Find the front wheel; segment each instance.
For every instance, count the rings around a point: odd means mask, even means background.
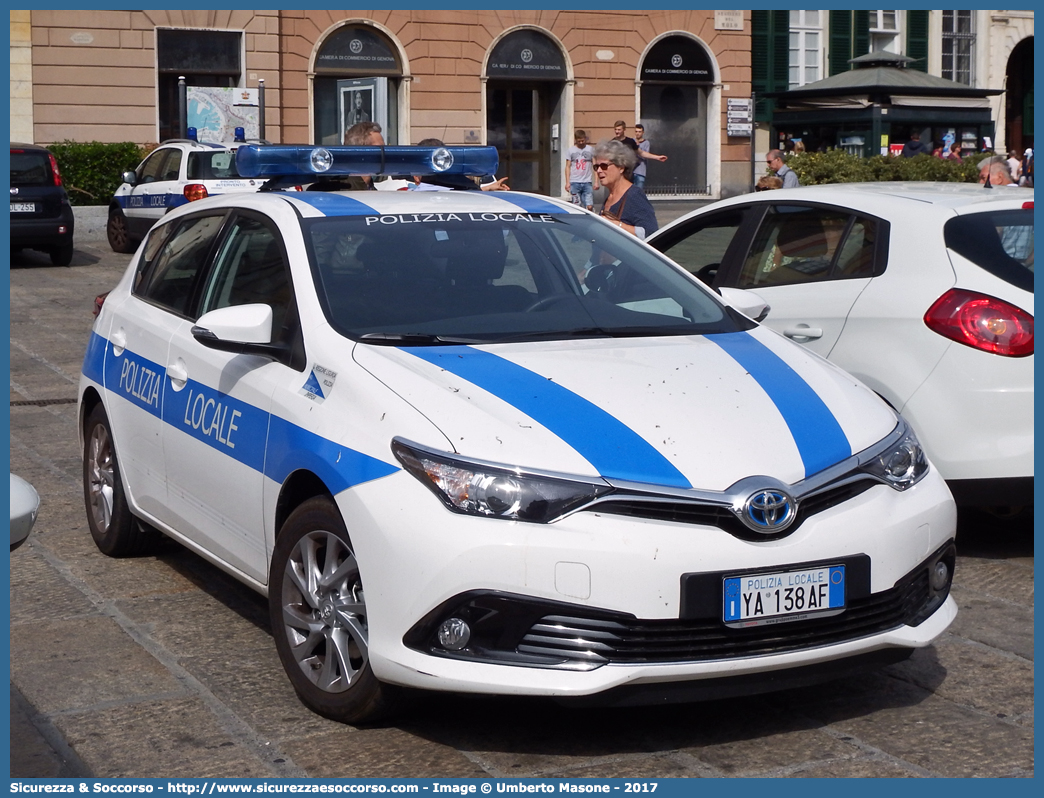
[[[270,617],[279,658],[294,688],[303,703],[322,716],[345,723],[371,722],[389,713],[397,689],[381,683],[371,671],[368,644],[368,616],[360,570],[344,523],[331,498],[318,496],[305,502],[290,515],[278,536],[272,558],[269,586]]]
[[[136,247],[128,227],[127,220],[123,212],[118,209],[112,209],[109,213],[106,229],[108,243],[114,252],[126,254],[132,254]]]
[[[90,531],[99,550],[112,557],[130,556],[148,552],[158,538],[158,533],[150,528],[140,525],[131,514],[124,490],[112,434],[104,407],[98,403],[87,417],[84,433],[83,474],[84,497]]]

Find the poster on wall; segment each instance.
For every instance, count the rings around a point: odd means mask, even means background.
[[[379,77],[341,80],[337,81],[339,104],[340,129],[345,132],[354,125],[360,122],[377,122],[388,140],[387,87],[387,78]]]
[[[187,91],[187,126],[196,128],[198,141],[231,142],[235,139],[235,128],[243,127],[246,139],[259,139],[259,93],[257,89],[217,87],[196,87],[188,86]]]

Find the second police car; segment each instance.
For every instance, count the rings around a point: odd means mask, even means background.
[[[152,230],[98,315],[86,352],[80,388],[85,497],[92,536],[113,557],[144,551],[162,531],[269,597],[276,647],[294,689],[312,710],[349,723],[375,719],[410,693],[401,688],[526,695],[617,704],[723,696],[778,688],[901,660],[940,635],[957,614],[949,592],[954,563],[955,507],[905,421],[852,377],[752,320],[646,244],[575,205],[517,192],[266,191],[204,200],[173,212]],[[245,146],[237,155],[241,175],[324,188],[325,176],[381,172],[494,173],[496,152],[485,148],[333,148]],[[757,297],[735,291],[731,300],[756,314]]]
[[[198,141],[194,138],[167,140],[150,153],[135,170],[123,173],[123,182],[115,192],[109,208],[106,231],[110,248],[119,253],[133,253],[149,229],[168,212],[187,203],[214,195],[257,191],[264,181],[241,177],[236,170],[235,153],[239,143],[225,144]]]

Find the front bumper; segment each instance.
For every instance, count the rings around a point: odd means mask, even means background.
[[[590,696],[620,687],[749,676],[822,665],[881,652],[885,660],[931,643],[956,616],[956,604],[943,595],[930,608],[907,583],[953,540],[956,518],[953,502],[941,478],[934,471],[905,494],[880,485],[808,519],[790,536],[770,541],[744,541],[716,527],[587,511],[547,525],[500,521],[453,514],[412,477],[403,472],[345,491],[337,497],[360,563],[367,600],[370,660],[376,676],[386,682],[431,690],[566,697]],[[784,642],[756,643],[729,652],[706,650],[705,634],[722,636],[718,604],[710,611],[683,597],[682,583],[703,576],[712,582],[723,574],[847,558],[866,558],[865,601],[888,604],[893,615],[860,628],[818,634],[831,619],[802,621],[758,628]],[[497,650],[506,656],[471,657],[432,650],[431,625],[443,609],[474,595],[519,597],[527,607],[554,607],[552,617],[623,625],[625,638],[635,633],[688,638],[662,656],[616,654],[594,664],[559,648],[558,663],[534,660],[530,649],[506,638]],[[566,625],[564,649],[584,633]],[[858,601],[853,597],[852,612],[838,616],[844,623],[855,618]],[[891,602],[889,596],[906,590],[918,595]]]

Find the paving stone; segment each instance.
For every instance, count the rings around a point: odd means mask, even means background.
[[[98,778],[254,778],[278,775],[279,771],[273,764],[263,760],[219,724],[211,713],[198,699],[185,698],[181,700],[146,702],[83,713],[58,716],[54,721],[78,755]]]
[[[1000,650],[1011,652],[1032,662],[1034,656],[1033,636],[1033,607],[1023,607],[975,593],[971,593],[955,588],[953,594],[959,608],[958,616],[950,627],[949,632]]]
[[[68,620],[53,620],[14,625],[11,629],[11,677],[28,701],[45,713],[86,708],[105,702],[134,700],[159,694],[180,694],[184,689],[180,682],[150,654],[126,634],[110,617],[90,616]]]
[[[357,729],[343,727],[335,731],[301,740],[288,741],[282,746],[292,757],[295,765],[304,768],[313,778],[403,778],[407,773],[410,778],[478,778],[488,775],[464,755],[451,747],[414,736],[397,728]]]

